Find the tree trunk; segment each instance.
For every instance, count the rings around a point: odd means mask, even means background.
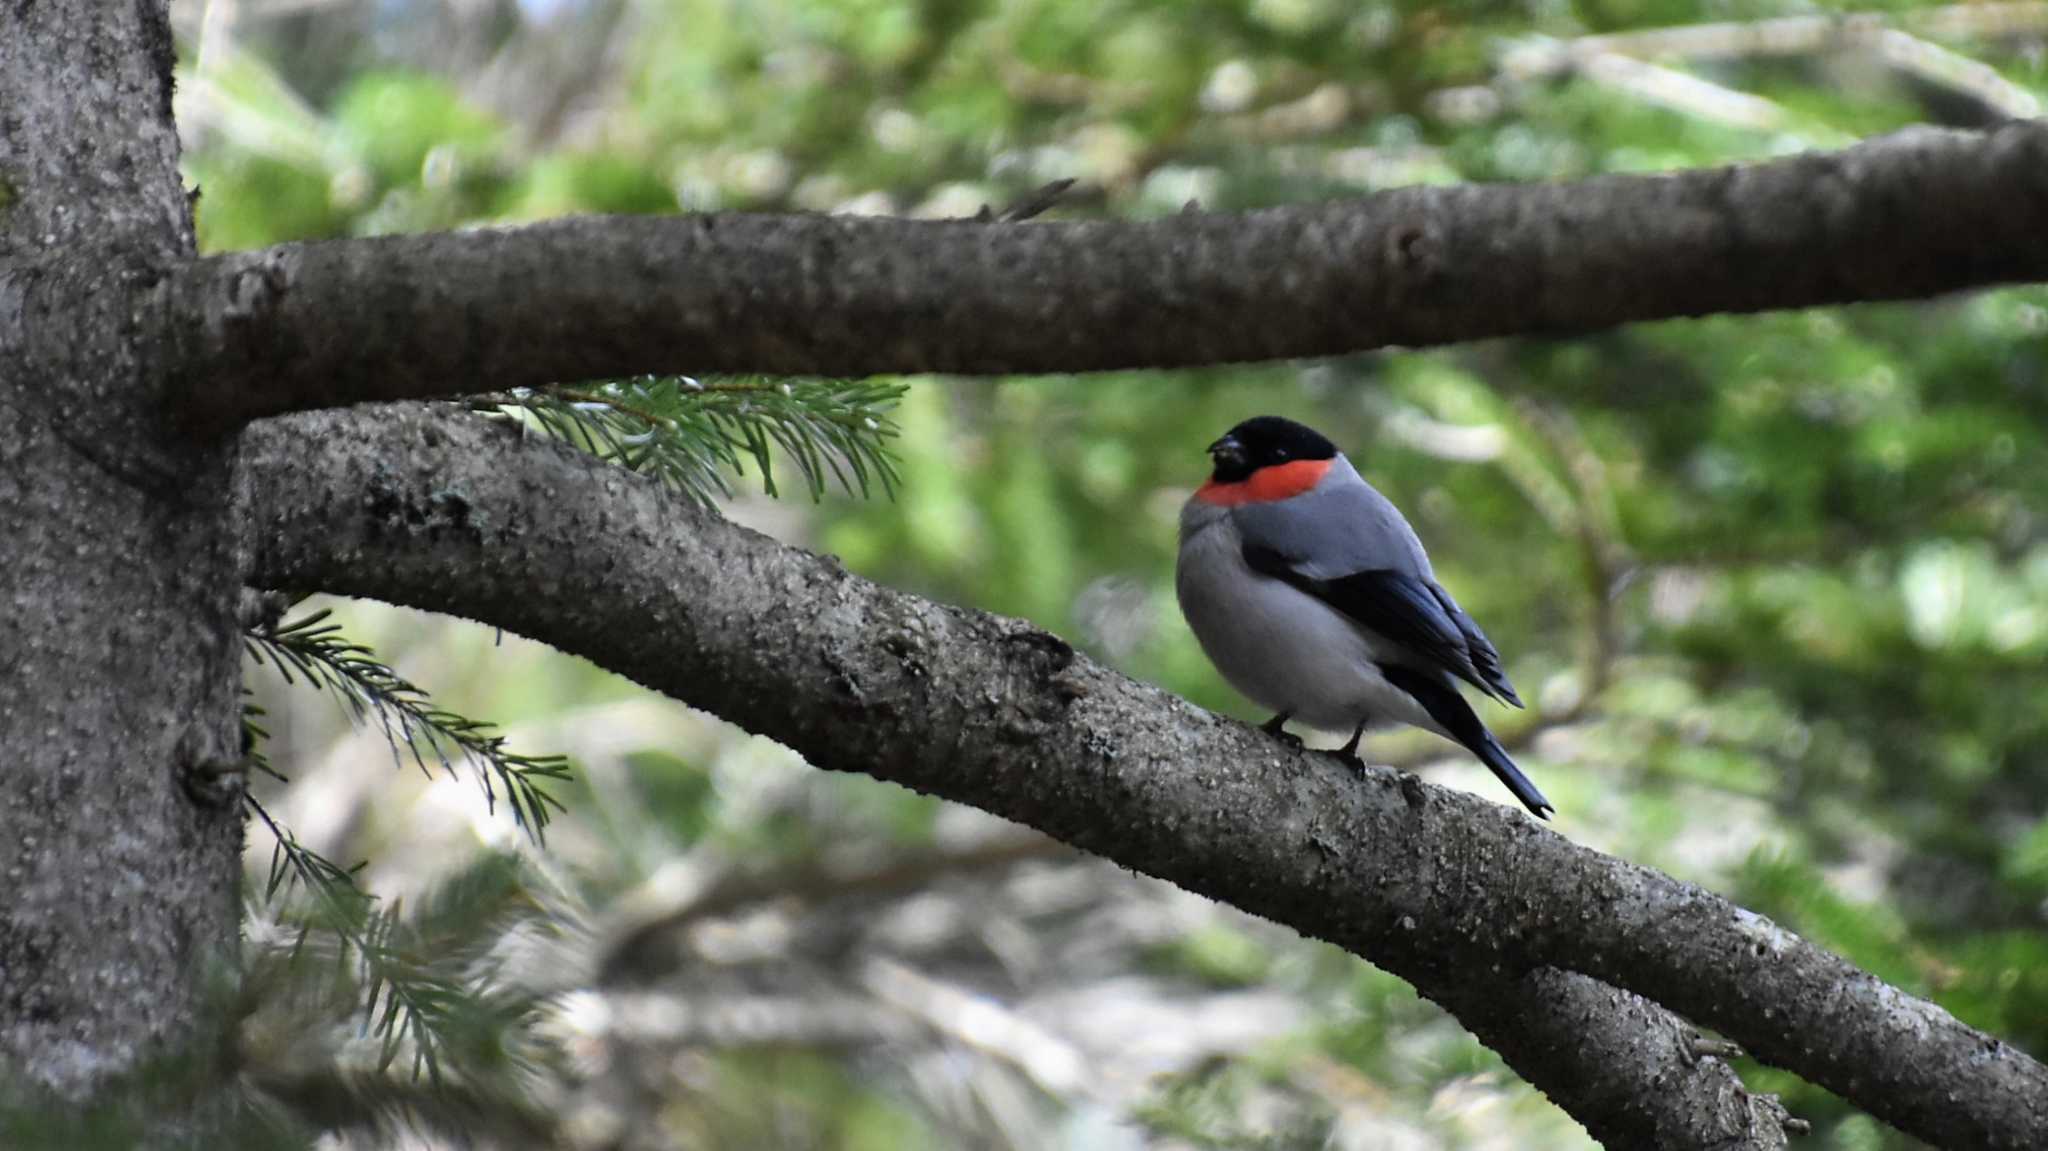
[[[6,757],[0,824],[0,1089],[84,1102],[155,1055],[183,1048],[204,1019],[203,1000],[236,961],[240,809],[183,785],[190,765],[232,762],[238,755],[239,650],[232,611],[239,580],[229,515],[231,443],[194,444],[171,428],[144,312],[133,305],[194,249],[170,109],[172,38],[162,0],[25,0],[0,12],[0,408],[0,746]],[[205,1095],[157,1117],[161,1138],[192,1132]]]

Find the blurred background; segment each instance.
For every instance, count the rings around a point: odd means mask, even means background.
[[[2043,1058],[2048,1056],[2048,292],[2030,287],[1923,303],[1652,324],[1570,341],[1518,340],[1309,363],[1078,378],[911,381],[893,411],[896,492],[770,500],[743,477],[727,513],[899,588],[1035,620],[1117,667],[1221,711],[1261,719],[1214,676],[1179,617],[1170,591],[1175,509],[1206,471],[1201,447],[1244,416],[1280,412],[1325,430],[1414,520],[1448,585],[1496,639],[1530,710],[1484,712],[1558,805],[1561,833],[1718,890]],[[481,1062],[423,1088],[344,1009],[319,1028],[258,1008],[246,1030],[282,1129],[387,1121],[326,1142],[356,1147],[488,1144],[607,1148],[1522,1148],[1586,1146],[1584,1133],[1406,985],[1336,950],[1067,850],[1023,829],[869,780],[814,772],[783,749],[514,636],[377,604],[315,602],[446,708],[501,724],[518,751],[569,755],[575,772],[544,850],[527,843],[466,774],[397,767],[381,726],[252,666],[282,783],[258,787],[276,819],[408,915],[443,916],[476,978],[525,991]],[[754,210],[965,216],[1062,177],[1080,181],[1051,214],[1139,216],[1317,200],[1418,183],[1555,180],[1761,159],[1924,123],[1971,126],[2038,114],[2048,90],[2048,3],[1851,6],[1735,0],[453,0],[177,0],[178,111],[206,249],[595,213]],[[1744,1064],[1745,1078],[1814,1123],[1813,1148],[1917,1147],[1786,1074]],[[1505,801],[1485,772],[1438,740],[1410,733],[1372,742],[1372,757]],[[272,839],[251,829],[251,946],[289,933],[290,908],[263,895]]]

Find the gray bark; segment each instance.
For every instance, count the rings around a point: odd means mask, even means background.
[[[1055,638],[1018,623],[897,593],[732,525],[649,482],[547,442],[449,411],[407,407],[265,421],[244,433],[253,583],[372,597],[470,617],[541,639],[790,746],[821,767],[864,773],[986,809],[1127,865],[1339,944],[1406,978],[1445,1006],[1612,1145],[1707,1146],[1724,1131],[1735,1146],[1767,1146],[1772,1119],[1712,1060],[1692,1060],[1676,1011],[1940,1147],[2048,1147],[2048,1068],[1707,891],[1578,846],[1509,809],[1382,769],[1365,777],[1091,663]]]
[[[1756,166],[1598,179],[1570,185],[1416,187],[1354,201],[1137,222],[1095,221],[1006,225],[792,216],[567,219],[520,228],[295,244],[203,260],[172,281],[152,304],[175,345],[192,404],[225,421],[278,412],[652,372],[726,371],[809,374],[1064,372],[1311,356],[1511,334],[1576,332],[1643,319],[1912,297],[2004,281],[2048,278],[2048,122],[2017,122],[1983,134],[1914,129],[1831,154],[1808,154]]]
[[[239,654],[232,614],[239,564],[229,523],[231,460],[222,443],[196,444],[172,433],[161,418],[165,373],[132,305],[194,254],[169,105],[171,37],[161,4],[39,0],[0,13],[0,743],[6,786],[0,790],[0,1097],[24,1088],[74,1100],[193,1036],[209,981],[217,986],[237,951],[240,812],[234,805],[196,801],[181,784],[181,765],[238,755]]]

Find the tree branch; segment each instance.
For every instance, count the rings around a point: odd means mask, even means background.
[[[547,443],[437,409],[405,408],[272,420],[245,434],[243,464],[255,587],[316,588],[464,615],[539,638],[793,747],[820,767],[861,772],[986,809],[1127,865],[1332,941],[1412,981],[1613,1145],[1709,1146],[1690,1109],[1712,1113],[1747,1146],[1778,1146],[1754,1133],[1762,1100],[1746,1095],[1725,1068],[1669,1041],[1683,1025],[1611,984],[1694,1019],[1920,1137],[1951,1149],[2048,1146],[2048,1068],[1711,893],[1581,847],[1500,806],[1380,769],[1360,779],[1325,755],[1292,752],[1263,734],[1089,662],[1057,639],[1017,622],[899,594],[726,522],[644,481]]]
[[[650,882],[620,901],[626,910],[604,932],[595,967],[599,984],[620,983],[630,972],[655,965],[648,957],[659,950],[660,943],[695,921],[728,915],[752,905],[792,897],[808,901],[922,888],[938,877],[968,874],[985,869],[999,870],[1026,861],[1074,857],[1068,847],[1042,835],[1024,830],[967,846],[906,851],[878,867],[850,871],[816,859],[761,875],[729,870],[678,896],[657,890],[662,884]]]
[[[1922,296],[2000,282],[2048,278],[2048,124],[2029,121],[1978,134],[1918,128],[1835,153],[1673,175],[1609,176],[1573,185],[1410,187],[1354,201],[1144,221],[1074,221],[1013,225],[803,216],[584,217],[515,228],[307,243],[196,261],[153,292],[183,391],[180,409],[223,424],[280,412],[646,373],[744,371],[848,376],[896,372],[1059,372],[1191,365],[1352,352],[1391,344],[1428,345],[1502,334],[1583,331],[1635,320]]]
[[[1753,20],[1667,26],[1559,40],[1533,37],[1512,45],[1500,58],[1500,70],[1507,79],[1525,81],[1559,76],[1597,57],[1615,55],[1645,60],[1681,60],[1692,63],[1742,59],[1813,56],[1835,51],[1878,48],[1887,33],[1898,30],[1911,35],[1980,42],[2038,36],[2048,31],[2048,2],[1964,3],[1928,9],[1781,17]]]

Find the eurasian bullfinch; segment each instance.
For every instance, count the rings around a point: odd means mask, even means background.
[[[1208,447],[1214,472],[1182,508],[1176,584],[1181,609],[1201,646],[1226,680],[1245,696],[1277,713],[1263,728],[1298,745],[1282,728],[1290,717],[1319,729],[1352,731],[1339,755],[1356,764],[1359,741],[1368,724],[1394,720],[1435,732],[1465,746],[1532,812],[1547,819],[1553,808],[1473,711],[1456,684],[1459,679],[1501,702],[1522,707],[1491,642],[1434,577],[1429,559],[1414,531],[1393,504],[1366,482],[1329,440],[1306,426],[1275,416],[1246,419]]]

